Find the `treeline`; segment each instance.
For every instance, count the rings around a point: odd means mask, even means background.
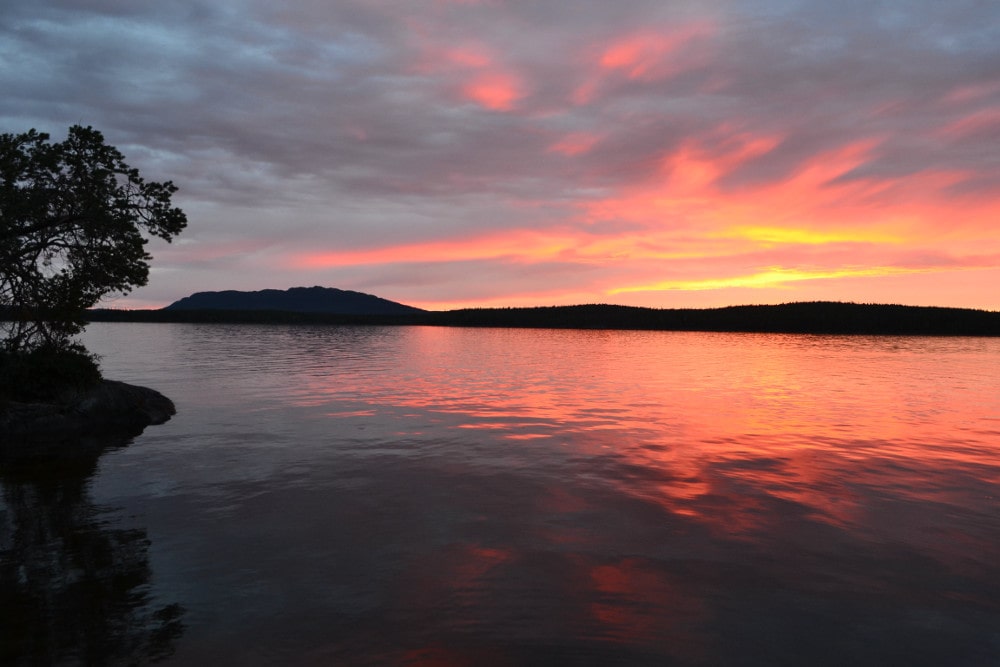
[[[606,329],[889,335],[947,335],[1000,336],[1000,312],[955,308],[828,302],[807,302],[778,305],[754,305],[707,309],[658,309],[610,305],[588,305],[518,308],[481,308],[396,315],[353,315],[255,310],[248,311],[214,310],[88,310],[89,321],[170,322],[260,324],[419,325],[474,327]]]

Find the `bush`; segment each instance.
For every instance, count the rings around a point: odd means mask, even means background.
[[[56,401],[70,394],[90,388],[99,383],[102,378],[96,358],[78,344],[60,348],[42,347],[26,352],[0,352],[0,401],[39,402]]]

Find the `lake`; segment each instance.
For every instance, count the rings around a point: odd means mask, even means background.
[[[164,658],[168,664],[687,665],[997,665],[1000,654],[1000,339],[401,327],[114,324],[91,324],[82,338],[109,377],[155,388],[175,400],[179,414],[126,443],[114,443],[94,464],[72,473],[0,476],[0,577],[8,660],[123,662]],[[12,628],[32,638],[11,642]]]

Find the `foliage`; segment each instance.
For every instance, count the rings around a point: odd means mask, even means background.
[[[48,402],[57,400],[66,393],[87,389],[95,385],[102,379],[96,359],[79,344],[69,344],[55,348],[46,345],[26,351],[0,351],[0,402],[8,400],[22,402]]]
[[[171,182],[146,182],[135,169],[128,166],[119,150],[104,143],[104,135],[90,127],[72,126],[65,141],[50,144],[48,135],[33,129],[23,134],[0,134],[0,310],[6,322],[0,323],[4,335],[0,348],[17,353],[43,347],[54,349],[70,347],[70,339],[82,329],[84,311],[110,293],[126,293],[147,283],[150,256],[145,249],[148,237],[154,236],[169,241],[186,226],[186,215],[170,203],[176,188]]]

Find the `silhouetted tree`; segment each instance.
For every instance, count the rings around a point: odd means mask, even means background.
[[[0,134],[0,309],[6,322],[0,324],[5,334],[0,344],[7,352],[21,352],[41,348],[65,349],[72,346],[69,340],[82,329],[84,311],[109,293],[126,293],[147,283],[150,256],[144,248],[150,235],[169,241],[186,226],[186,215],[170,203],[176,188],[171,182],[146,182],[115,147],[105,144],[103,135],[92,127],[72,126],[65,141],[50,144],[49,135],[32,130],[22,134]]]

